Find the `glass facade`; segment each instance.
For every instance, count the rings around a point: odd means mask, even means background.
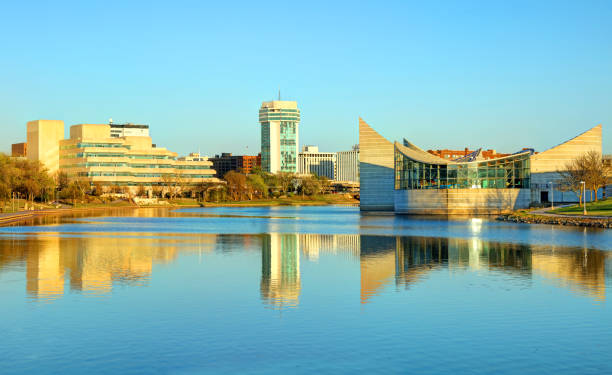
[[[297,137],[297,130],[298,124],[294,121],[282,121],[280,125],[280,140],[281,172],[297,172],[297,156],[298,152]]]
[[[524,153],[498,159],[452,164],[432,164],[415,161],[396,149],[395,154],[395,190],[425,189],[458,189],[481,188],[530,188],[530,153]]]
[[[261,122],[261,160],[262,170],[268,172],[270,171],[270,122]]]

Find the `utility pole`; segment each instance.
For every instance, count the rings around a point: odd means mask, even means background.
[[[554,210],[554,186],[553,182],[549,182],[551,195],[551,210]]]

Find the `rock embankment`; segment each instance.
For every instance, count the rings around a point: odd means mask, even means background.
[[[520,223],[539,224],[550,224],[572,226],[594,227],[601,228],[612,228],[612,218],[595,218],[571,216],[549,215],[521,214],[513,213],[499,216],[496,220]]]

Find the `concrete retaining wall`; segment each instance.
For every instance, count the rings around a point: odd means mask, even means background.
[[[530,201],[530,189],[445,189],[443,190],[394,190],[395,213],[404,214],[499,214],[522,208],[528,208]]]

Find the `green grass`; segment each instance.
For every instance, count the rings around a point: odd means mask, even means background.
[[[591,216],[612,216],[612,198],[607,199],[596,202],[586,203],[587,214]],[[569,215],[583,215],[583,208],[577,205],[572,205],[572,206],[560,208],[553,210],[547,212],[551,213]]]

